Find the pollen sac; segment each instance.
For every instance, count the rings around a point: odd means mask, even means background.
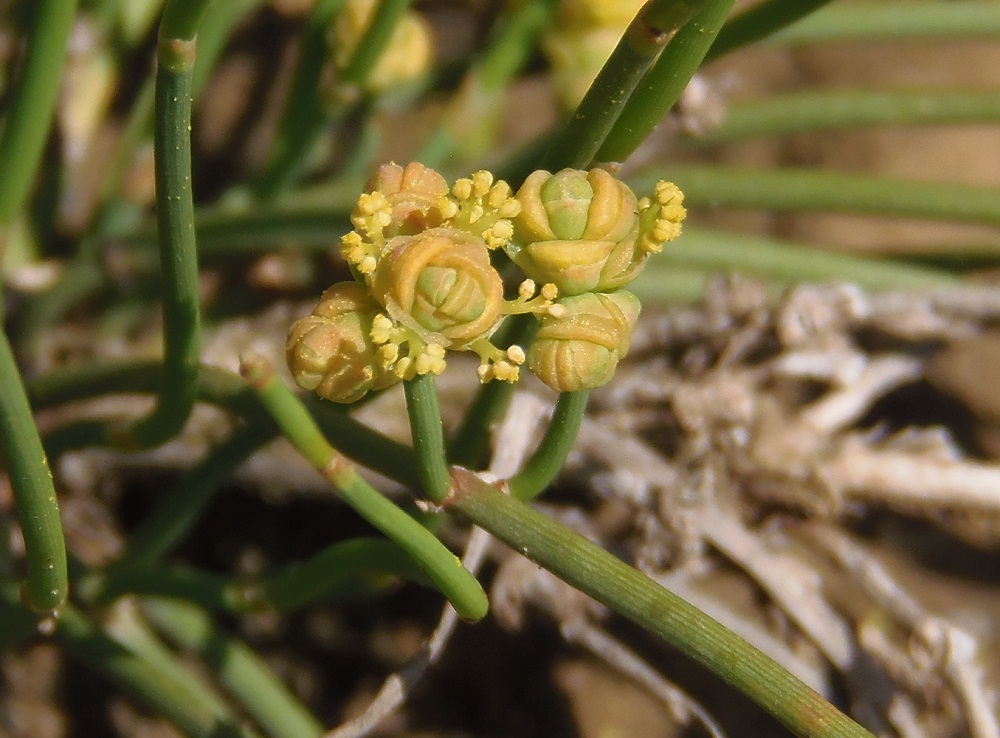
[[[394,163],[380,166],[366,186],[366,192],[378,192],[385,196],[391,211],[391,220],[384,230],[385,236],[411,235],[431,227],[441,226],[441,219],[438,204],[449,191],[449,184],[439,173],[418,162],[411,162],[404,167]]]
[[[559,392],[571,392],[594,389],[607,383],[612,377],[620,359],[625,356],[640,309],[638,298],[626,291],[620,290],[612,293],[588,293],[561,299],[557,303],[563,309],[542,319],[536,339],[527,353],[526,364],[529,370],[551,388]]]
[[[509,257],[531,278],[539,282],[555,284],[561,295],[577,295],[592,291],[614,291],[634,279],[641,270],[650,252],[641,248],[637,242],[640,231],[639,209],[637,199],[629,187],[602,169],[586,171],[566,169],[554,174],[538,170],[527,178],[515,197],[521,204],[520,214],[514,219],[514,237],[505,249]]]
[[[354,282],[342,282],[334,285],[325,291],[311,314],[295,322],[291,327],[286,344],[286,357],[289,368],[297,384],[304,389],[314,390],[319,396],[337,403],[350,403],[359,399],[372,389],[382,389],[400,380],[396,375],[382,371],[376,356],[376,348],[370,336],[373,318],[380,308],[368,295],[362,286]]]
[[[372,294],[394,320],[417,333],[426,343],[436,343],[451,349],[463,348],[477,339],[488,336],[496,327],[504,311],[503,287],[500,277],[491,264],[486,243],[477,236],[453,228],[435,228],[410,236],[391,238],[370,282]]]

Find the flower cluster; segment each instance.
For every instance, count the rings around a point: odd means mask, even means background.
[[[479,380],[516,381],[522,365],[559,392],[597,387],[609,380],[626,349],[640,307],[635,297],[619,288],[638,275],[647,257],[677,235],[684,213],[678,188],[661,181],[653,198],[636,199],[629,188],[602,170],[533,173],[515,196],[510,187],[484,170],[450,184],[438,173],[416,162],[404,166],[384,164],[369,182],[350,216],[354,228],[341,239],[341,254],[353,270],[356,280],[332,285],[311,314],[293,324],[286,347],[289,366],[298,384],[336,402],[350,403],[367,393],[422,374],[438,374],[445,370],[447,351],[469,351],[479,355]],[[537,339],[527,351],[517,344],[501,350],[489,338],[507,315],[534,314],[541,322]],[[503,282],[492,262],[491,250],[503,250],[526,275],[514,298],[505,299]]]

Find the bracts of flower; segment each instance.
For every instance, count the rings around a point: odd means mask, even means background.
[[[659,182],[652,197],[637,199],[629,188],[604,170],[538,171],[529,176],[515,196],[508,184],[482,170],[449,186],[440,174],[418,163],[383,165],[369,182],[352,213],[353,230],[343,237],[340,251],[357,278],[328,288],[311,314],[292,325],[286,348],[289,367],[299,385],[335,402],[351,403],[367,393],[422,374],[441,374],[449,351],[468,351],[478,354],[480,381],[517,381],[522,364],[556,392],[591,390],[608,382],[626,351],[639,311],[638,299],[621,288],[638,275],[650,255],[678,236],[685,213],[681,193],[674,184]],[[516,345],[500,350],[489,339],[507,315],[532,313],[541,322],[537,338],[528,349]],[[489,253],[500,248],[526,275],[515,297],[505,298],[502,280]]]

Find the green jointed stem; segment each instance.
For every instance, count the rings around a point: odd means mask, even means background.
[[[727,206],[785,211],[832,211],[1000,225],[1000,188],[903,179],[797,168],[773,170],[751,170],[712,165],[676,164],[667,171],[645,172],[629,180],[636,190],[652,187],[659,178],[669,178],[684,191],[686,205]]]
[[[554,171],[564,167],[585,168],[592,162],[644,75],[677,31],[693,17],[706,0],[650,0],[635,17],[574,113],[564,126],[544,160],[544,167]]]
[[[793,93],[734,104],[728,107],[722,124],[698,136],[698,141],[717,142],[756,137],[771,137],[811,131],[879,126],[980,123],[995,123],[1000,121],[1000,96],[993,92],[977,92],[942,90],[911,90],[889,91],[859,90],[824,90]]]
[[[77,609],[67,606],[61,614],[54,638],[71,655],[90,668],[102,673],[147,706],[168,719],[184,734],[193,738],[258,738],[259,734],[242,726],[210,688],[185,668],[139,624],[120,622],[124,618],[135,619],[131,613],[117,611],[114,616],[119,622],[112,624],[113,636],[103,632]]]
[[[756,42],[797,21],[830,2],[830,0],[766,0],[734,16],[722,28],[704,59],[706,63],[739,48]]]
[[[273,370],[261,358],[245,357],[242,366],[242,371],[281,430],[297,450],[325,476],[348,504],[363,518],[406,551],[422,568],[464,619],[478,620],[485,616],[489,606],[486,596],[476,578],[466,570],[458,559],[428,530],[369,485],[346,460],[330,446],[300,401],[274,375]]]
[[[897,40],[920,38],[994,38],[1000,36],[1000,15],[995,0],[953,0],[949,2],[927,2],[923,0],[910,0],[896,1],[882,0],[878,3],[854,4],[834,3],[771,36],[764,43],[797,45],[828,41]]]
[[[455,492],[447,504],[514,549],[575,587],[669,643],[744,693],[803,738],[874,738],[870,734],[758,650],[673,593],[577,533],[461,469],[453,470]]]
[[[648,136],[674,105],[703,60],[736,0],[705,0],[694,17],[680,29],[638,86],[619,116],[596,156],[597,160],[603,162],[620,162],[625,160]]]
[[[217,627],[209,615],[196,606],[174,600],[149,598],[142,601],[140,609],[156,630],[182,649],[195,652],[206,662],[221,684],[271,738],[315,738],[324,732],[323,726],[275,675],[273,671],[245,644]]]
[[[155,98],[154,152],[164,331],[164,361],[161,373],[161,386],[156,408],[150,415],[127,428],[115,430],[114,438],[123,447],[148,448],[158,446],[178,434],[187,420],[195,402],[200,350],[200,319],[197,252],[195,239],[191,168],[191,85],[196,43],[194,37],[208,1],[173,0],[166,5],[159,32]]]
[[[57,100],[69,34],[72,26],[77,4],[76,0],[37,0],[34,4],[32,29],[25,45],[27,54],[22,73],[12,96],[6,101],[8,114],[0,141],[0,228],[8,225],[22,209],[31,187],[43,153]]]
[[[439,502],[449,494],[451,486],[451,480],[446,453],[442,420],[434,376],[428,374],[416,377],[404,383],[405,394],[414,451],[418,460],[418,469],[424,494],[432,501]]]
[[[196,523],[218,488],[247,458],[276,435],[273,429],[255,424],[239,428],[224,442],[215,447],[202,461],[181,477],[159,502],[132,537],[121,563],[128,566],[151,566],[177,545]]]
[[[156,390],[155,363],[139,361],[132,363],[97,363],[34,377],[29,382],[28,391],[33,404],[40,409],[91,397],[127,392],[150,393]],[[417,466],[412,449],[388,438],[352,418],[342,410],[325,401],[317,400],[309,406],[324,432],[349,459],[373,469],[402,484],[414,487],[419,485]],[[253,422],[268,424],[272,421],[250,389],[240,377],[217,367],[203,366],[199,376],[197,391],[198,400],[223,408]],[[63,450],[108,442],[102,435],[103,425],[85,421],[86,425],[76,429],[67,426],[71,438],[65,438],[66,443],[53,443]],[[62,429],[46,438],[46,443],[54,442]],[[87,431],[96,431],[89,437]]]
[[[0,439],[0,447],[13,492],[17,515],[24,541],[27,569],[23,595],[26,604],[38,613],[50,613],[59,609],[65,601],[68,589],[66,552],[57,499],[51,474],[23,384],[5,331],[0,330]]]
[[[511,495],[522,500],[529,500],[544,491],[560,472],[573,446],[584,416],[589,393],[585,391],[560,394],[549,425],[539,446],[520,471],[508,481]]]
[[[124,567],[109,573],[96,573],[83,577],[76,588],[77,592],[100,605],[106,605],[127,594],[188,600],[209,611],[235,613],[268,611],[283,612],[294,611],[310,603],[332,598],[348,597],[355,593],[368,597],[380,586],[388,586],[401,579],[425,586],[433,586],[427,576],[399,546],[385,538],[357,538],[330,545],[310,558],[264,574],[261,578],[249,580],[235,579],[189,567],[156,565],[149,568]],[[37,631],[37,623],[32,621],[32,629]]]

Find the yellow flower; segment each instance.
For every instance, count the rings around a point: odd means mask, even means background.
[[[454,228],[434,228],[412,236],[402,236],[391,238],[370,282],[372,294],[393,320],[415,332],[427,343],[437,343],[448,348],[461,348],[478,339],[489,335],[499,322],[504,310],[503,287],[499,275],[491,264],[486,243],[480,238]]]
[[[613,375],[619,361],[626,353],[640,308],[637,298],[625,290],[610,293],[588,293],[562,299],[557,303],[563,310],[543,318],[535,341],[527,352],[526,363],[529,370],[551,388],[559,392],[570,392],[593,389],[607,383]]]
[[[376,347],[371,338],[372,321],[379,308],[361,285],[353,282],[342,282],[334,285],[324,292],[312,314],[297,321],[291,327],[286,344],[286,357],[289,368],[297,384],[305,389],[315,390],[319,396],[337,403],[350,403],[359,399],[370,390],[386,388],[400,379],[394,374],[382,371],[376,356]]]

